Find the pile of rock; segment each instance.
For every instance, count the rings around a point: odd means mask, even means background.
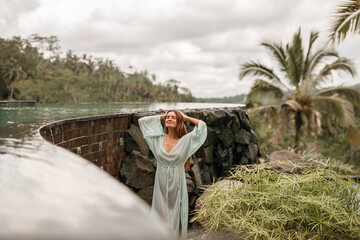
[[[187,115],[203,120],[208,125],[208,135],[204,144],[192,158],[190,170],[187,174],[187,182],[190,201],[190,210],[193,209],[195,201],[204,185],[208,185],[219,178],[227,175],[230,168],[237,164],[247,164],[258,163],[260,154],[257,137],[252,130],[250,124],[247,114],[243,108],[233,108],[189,110],[182,111]],[[120,175],[121,181],[131,188],[142,198],[149,203],[151,203],[153,186],[155,176],[156,162],[146,142],[143,138],[140,130],[138,126],[138,119],[143,116],[161,114],[165,112],[136,113],[131,117],[130,126],[127,132],[125,141],[127,156],[123,161],[120,170]],[[187,125],[188,132],[192,130],[193,126]]]

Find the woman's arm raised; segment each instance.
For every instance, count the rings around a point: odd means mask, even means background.
[[[184,122],[187,121],[188,121],[193,124],[197,126],[199,125],[199,120],[195,118],[190,117],[186,115],[181,112],[183,116]]]

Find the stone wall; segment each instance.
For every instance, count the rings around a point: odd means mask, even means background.
[[[125,133],[128,128],[128,124],[130,115],[126,114],[119,114],[115,115],[108,115],[70,119],[52,123],[41,128],[39,133],[47,140],[58,146],[63,147],[83,157],[92,162],[111,175],[117,178],[119,177],[119,170],[122,160],[126,157],[125,146]]]
[[[55,122],[41,128],[40,133],[45,139],[57,145],[65,148],[87,159],[120,180],[150,204],[151,203],[156,167],[156,162],[138,127],[138,119],[144,116],[161,114],[165,111],[154,111],[154,112],[108,115],[72,119]],[[258,162],[260,154],[257,138],[251,128],[247,113],[239,106],[238,108],[204,109],[182,110],[185,114],[203,120],[208,125],[208,136],[203,146],[192,156],[190,170],[187,174],[187,182],[190,201],[190,211],[203,186],[211,183],[221,177],[227,175],[230,168],[237,164],[249,164]],[[188,131],[192,130],[193,126],[187,124]]]

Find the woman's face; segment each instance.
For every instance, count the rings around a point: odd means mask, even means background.
[[[165,127],[172,128],[176,128],[177,124],[177,118],[175,112],[168,112],[165,119]]]

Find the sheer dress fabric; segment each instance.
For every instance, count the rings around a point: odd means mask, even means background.
[[[207,132],[207,125],[200,119],[199,124],[190,132],[179,139],[177,144],[169,153],[164,150],[163,142],[166,135],[161,124],[160,115],[143,117],[139,119],[139,125],[143,135],[157,161],[157,166],[155,178],[153,197],[151,210],[151,214],[161,218],[167,223],[172,230],[175,236],[178,236],[180,223],[182,228],[181,238],[186,239],[188,216],[188,197],[184,166],[187,159],[197,151],[206,140]]]

